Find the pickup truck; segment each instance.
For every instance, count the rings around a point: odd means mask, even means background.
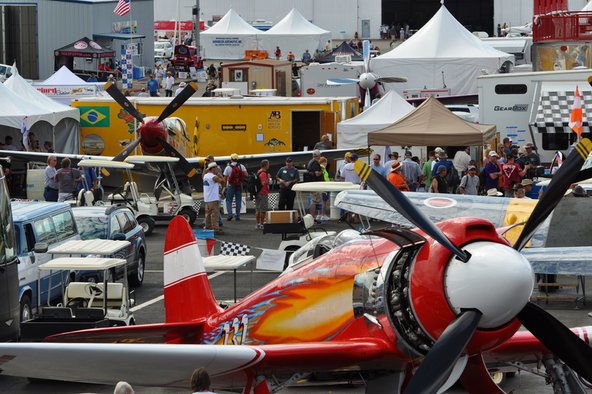
[[[178,70],[189,71],[191,67],[195,67],[198,63],[197,52],[197,48],[193,46],[183,45],[176,45],[174,51],[174,55],[171,61],[172,65]]]

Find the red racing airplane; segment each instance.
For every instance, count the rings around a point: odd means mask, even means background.
[[[266,393],[301,378],[306,373],[321,371],[359,371],[367,380],[367,393],[437,393],[459,380],[470,393],[503,393],[490,377],[484,360],[503,361],[534,360],[544,362],[550,380],[559,389],[584,392],[577,377],[592,382],[592,352],[588,327],[571,330],[529,300],[535,283],[532,268],[520,251],[557,204],[571,183],[579,177],[579,170],[592,148],[592,142],[584,138],[564,163],[535,208],[513,247],[499,235],[492,223],[479,218],[458,218],[433,224],[406,197],[360,160],[356,164],[357,173],[387,202],[419,228],[412,230],[390,227],[347,242],[263,286],[228,309],[222,309],[214,298],[193,233],[186,221],[177,217],[171,222],[165,238],[164,269],[166,323],[80,331],[50,337],[43,343],[0,343],[0,371],[6,375],[112,384],[123,379],[135,385],[185,387],[194,368],[205,367],[210,372],[215,386],[223,388],[244,387],[244,393]],[[530,332],[516,332],[523,324]]]

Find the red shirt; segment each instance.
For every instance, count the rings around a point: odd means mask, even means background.
[[[388,176],[388,181],[394,186],[401,191],[409,191],[409,188],[407,183],[405,179],[401,174],[394,171],[392,171]]]
[[[269,195],[269,175],[265,170],[261,169],[258,172],[258,176],[262,187],[258,194],[265,195]]]
[[[521,169],[519,165],[515,163],[505,163],[501,165],[501,169],[503,180],[502,179],[503,185],[503,189],[508,190],[512,189],[513,185],[522,181],[520,175]]]

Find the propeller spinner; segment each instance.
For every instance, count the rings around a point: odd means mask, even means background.
[[[197,83],[191,82],[169,103],[158,117],[144,117],[121,92],[117,88],[115,84],[108,82],[104,88],[105,90],[120,106],[141,123],[141,125],[138,130],[139,137],[123,149],[119,154],[115,156],[114,161],[124,161],[138,145],[141,145],[143,152],[151,154],[161,154],[165,152],[172,156],[179,158],[179,165],[184,172],[188,177],[192,177],[197,173],[195,168],[190,164],[180,152],[167,142],[167,126],[162,122],[178,109],[197,91]]]
[[[448,378],[459,356],[469,348],[476,355],[506,338],[490,338],[479,346],[471,345],[472,341],[481,334],[480,328],[485,330],[483,335],[489,335],[497,329],[506,336],[509,330],[517,330],[519,325],[512,323],[516,318],[551,351],[577,373],[588,381],[592,381],[592,349],[560,322],[541,308],[528,301],[534,286],[533,272],[530,264],[519,252],[555,207],[571,183],[578,179],[580,168],[592,149],[592,141],[583,139],[555,175],[547,191],[538,203],[526,224],[520,237],[512,249],[503,243],[476,239],[460,247],[456,245],[437,227],[426,218],[406,197],[379,174],[360,161],[356,163],[355,170],[377,194],[441,246],[428,248],[428,255],[433,261],[416,261],[409,276],[412,283],[415,276],[420,277],[432,276],[425,281],[443,289],[443,296],[454,317],[448,321],[406,388],[405,393],[436,393]],[[413,300],[413,282],[408,292],[412,302],[416,301],[434,312],[433,308],[424,295],[421,301]],[[426,326],[427,322],[421,321],[422,315],[415,312],[421,326]],[[443,264],[437,269],[427,269],[435,264]],[[450,254],[446,257],[442,248],[446,248]]]

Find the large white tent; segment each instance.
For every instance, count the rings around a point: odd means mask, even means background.
[[[417,32],[404,42],[389,52],[375,58],[371,62],[371,71],[381,76],[399,75],[409,78],[407,83],[389,84],[388,88],[393,89],[401,94],[405,89],[439,89],[445,87],[449,88],[451,95],[477,94],[477,77],[485,73],[496,73],[506,60],[514,63],[514,56],[497,50],[480,40],[460,24],[443,4],[437,13]]]
[[[260,44],[261,48],[267,50],[272,58],[275,51],[276,46],[279,46],[282,52],[282,58],[286,57],[289,51],[292,51],[296,59],[300,59],[307,48],[312,55],[317,49],[324,50],[327,41],[331,40],[331,32],[325,30],[313,24],[304,18],[302,14],[294,8],[281,20],[275,24],[272,28],[260,35]]]
[[[254,50],[258,49],[258,35],[262,32],[249,24],[244,20],[231,8],[215,25],[200,34],[200,40],[204,50],[205,57],[212,59],[243,59],[245,55],[245,50]]]
[[[74,73],[64,65],[60,69],[44,81],[33,85],[38,91],[58,102],[65,105],[69,105],[72,100],[78,97],[99,95],[102,91],[101,87],[104,83],[88,83],[74,74]]]
[[[39,141],[52,141],[55,150],[59,152],[78,153],[79,149],[80,114],[79,109],[63,105],[53,100],[37,90],[21,77],[15,67],[13,67],[13,75],[3,84],[10,90],[28,103],[45,111],[46,115],[42,118],[32,124],[28,125],[29,132],[33,132]],[[13,128],[18,121],[18,117],[12,119]]]

